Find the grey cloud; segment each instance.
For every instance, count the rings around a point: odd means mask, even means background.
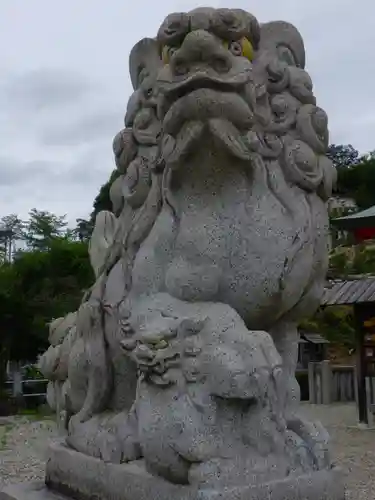
[[[95,87],[91,82],[78,73],[67,70],[42,68],[44,69],[35,70],[12,76],[3,87],[6,102],[13,107],[28,111],[38,111],[50,108],[54,109],[77,103],[88,93],[93,91]]]
[[[75,219],[79,217],[87,218],[92,209],[93,202],[99,191],[101,185],[107,181],[114,167],[111,155],[111,150],[104,147],[95,146],[87,149],[84,153],[78,156],[76,161],[72,163],[54,164],[50,166],[49,173],[39,179],[32,185],[16,187],[20,202],[15,203],[10,197],[6,204],[6,213],[11,211],[17,212],[16,208],[9,210],[12,206],[19,205],[23,206],[23,212],[26,213],[33,207],[45,209],[57,214],[67,213],[69,221],[74,225]],[[0,211],[5,200],[0,195]]]
[[[31,208],[45,209],[57,214],[68,213],[69,220],[74,222],[76,217],[86,217],[91,212],[94,198],[98,194],[100,187],[109,177],[113,168],[113,163],[110,148],[94,146],[86,149],[84,153],[77,155],[77,159],[73,162],[65,161],[47,160],[23,161],[13,158],[0,157],[0,216],[10,213],[17,213],[22,217],[26,217]]]
[[[0,157],[0,189],[9,187],[16,188],[21,185],[42,181],[44,181],[52,176],[61,168],[61,164],[53,164],[44,160],[21,161],[17,159],[6,157]]]
[[[85,189],[93,187],[96,191],[94,197],[99,190],[100,186],[108,180],[115,165],[110,160],[110,154],[107,161],[100,161],[100,159],[104,158],[104,155],[100,155],[98,160],[97,154],[94,149],[91,152],[72,165],[68,166],[63,173],[60,174],[58,178],[61,182],[71,185],[73,189],[77,189],[78,191],[82,191],[82,185]]]
[[[49,196],[51,187],[58,188],[75,185],[78,189],[82,189],[82,185],[89,185],[100,186],[100,182],[105,182],[108,169],[108,178],[112,170],[111,151],[108,147],[108,161],[104,162],[108,165],[103,167],[103,162],[99,161],[105,154],[97,148],[90,148],[73,163],[53,160],[40,160],[24,161],[10,157],[0,157],[0,190],[4,192],[23,187],[31,186],[37,190],[45,190]]]
[[[120,109],[115,111],[99,111],[90,115],[81,116],[77,119],[73,119],[68,123],[61,124],[58,120],[54,120],[50,126],[44,128],[40,135],[40,139],[42,143],[48,146],[72,146],[95,142],[105,141],[109,143],[109,148],[112,137],[123,127],[123,114]]]

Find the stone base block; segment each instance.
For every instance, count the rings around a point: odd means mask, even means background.
[[[58,493],[56,493],[47,488],[43,481],[39,481],[37,482],[28,482],[20,483],[6,487],[6,488],[0,491],[0,500],[67,500],[66,497]]]
[[[337,469],[315,472],[311,474],[297,477],[290,477],[283,480],[265,484],[240,486],[221,490],[198,489],[187,486],[173,485],[148,473],[143,466],[142,461],[119,465],[107,463],[76,452],[60,444],[55,444],[50,447],[46,473],[46,484],[25,483],[9,487],[0,493],[0,500],[65,500],[69,497],[78,500],[249,500],[345,500],[345,495],[341,472]]]

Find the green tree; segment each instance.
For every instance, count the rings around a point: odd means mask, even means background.
[[[90,215],[90,220],[92,224],[95,222],[96,215],[101,211],[104,210],[112,211],[112,205],[109,194],[111,186],[116,179],[121,175],[119,171],[116,168],[112,173],[108,181],[102,185],[97,196],[96,197],[93,204],[93,209]]]
[[[360,160],[360,156],[358,151],[350,144],[346,145],[340,145],[330,144],[327,155],[333,162],[336,168],[343,168],[352,166],[357,164]]]
[[[47,211],[39,210],[33,208],[29,214],[29,220],[24,224],[23,237],[29,249],[48,249],[52,240],[65,234],[66,233],[67,225],[66,216],[58,216]]]
[[[27,340],[26,334],[27,314],[22,296],[18,294],[19,288],[17,285],[17,278],[14,272],[14,269],[11,263],[5,262],[0,267],[0,360],[0,399],[1,397],[1,391],[4,386],[6,375],[6,368],[7,364],[15,350],[16,340],[25,336]],[[22,351],[24,343],[22,342],[19,346]]]
[[[78,241],[72,241],[66,238],[54,238],[50,243],[48,250],[35,250],[21,253],[14,261],[13,268],[17,276],[19,287],[23,290],[23,294],[34,321],[29,330],[36,335],[42,331],[46,331],[45,324],[53,317],[57,317],[75,309],[81,300],[84,289],[92,283],[93,275],[89,261],[87,243]]]
[[[361,209],[365,209],[375,205],[375,153],[371,153],[361,158],[360,163],[344,168],[338,169],[338,191],[343,194],[350,196],[354,199],[357,205]]]
[[[318,310],[313,317],[305,320],[300,324],[300,328],[306,331],[319,333],[332,343],[342,344],[349,348],[355,347],[355,324],[353,314],[352,307],[348,306],[332,306]]]
[[[84,290],[90,286],[94,277],[89,261],[87,243],[79,241],[74,241],[66,237],[55,236],[49,240],[47,248],[36,248],[18,252],[12,263],[6,263],[0,266],[0,330],[1,334],[0,363],[0,389],[4,381],[6,364],[8,360],[32,360],[48,346],[48,330],[47,323],[54,317],[58,317],[77,309],[81,301]]]
[[[88,242],[91,236],[93,229],[93,221],[80,218],[76,220],[76,228],[74,229],[74,233],[78,238],[80,241],[84,242]]]
[[[0,219],[0,262],[8,261],[12,260],[13,255],[15,251],[15,245],[16,241],[22,239],[22,234],[24,223],[16,214],[12,214],[5,216]]]

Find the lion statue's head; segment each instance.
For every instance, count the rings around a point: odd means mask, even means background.
[[[326,113],[316,105],[312,82],[305,69],[305,50],[301,35],[293,25],[280,21],[260,24],[253,15],[239,9],[200,8],[187,13],[173,13],[164,20],[155,38],[141,40],[130,54],[130,72],[134,90],[126,115],[126,128],[115,137],[114,150],[124,197],[134,209],[126,241],[134,256],[133,288],[137,289],[137,283],[156,283],[153,277],[165,271],[165,285],[170,294],[186,300],[212,300],[228,302],[247,318],[257,309],[257,317],[274,319],[289,314],[295,318],[314,310],[319,302],[327,266],[327,243],[328,221],[325,204],[337,176],[332,163],[325,155],[329,141]],[[175,233],[168,235],[172,242],[159,263],[154,262],[141,246],[160,239],[169,223]],[[201,261],[196,269],[191,262],[184,267],[182,259]],[[163,212],[169,211],[171,219],[168,224]],[[198,283],[199,279],[207,274],[205,285]],[[202,228],[196,216],[200,211]],[[255,321],[257,327],[268,326]],[[208,291],[197,293],[205,287]]]

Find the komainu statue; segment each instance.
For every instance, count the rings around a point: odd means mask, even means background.
[[[83,300],[75,319],[75,335],[68,362],[65,400],[67,437],[64,443],[51,446],[46,475],[47,487],[78,498],[129,499],[159,498],[324,499],[343,500],[339,470],[332,464],[326,431],[319,423],[307,421],[299,411],[299,391],[295,376],[298,342],[297,323],[318,308],[327,269],[328,222],[326,204],[337,174],[326,154],[328,143],[327,114],[316,105],[311,79],[305,70],[304,43],[296,27],[281,21],[259,24],[254,15],[238,9],[200,8],[187,13],[173,13],[165,19],[155,38],[141,40],[130,53],[130,75],[134,90],[128,105],[124,129],[113,139],[115,162],[120,174],[110,189],[114,213],[99,214],[89,250],[97,280]]]

